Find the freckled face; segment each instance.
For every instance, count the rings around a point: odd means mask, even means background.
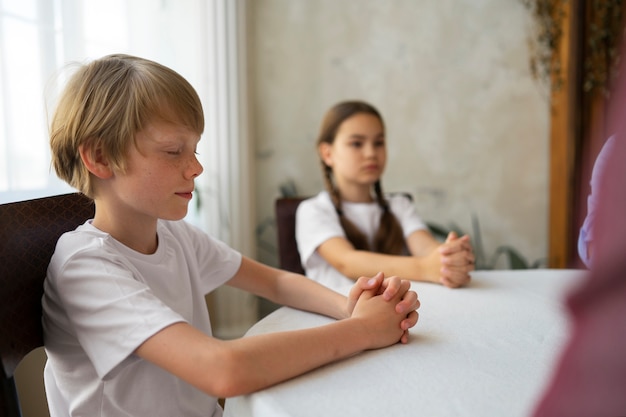
[[[128,155],[126,172],[116,175],[117,194],[132,214],[151,217],[155,219],[178,220],[186,216],[194,185],[194,179],[202,173],[203,169],[196,156],[196,148],[200,138],[198,134],[185,127],[161,121],[156,121],[149,124],[141,131],[136,134],[136,146],[131,146]]]
[[[326,144],[320,144],[320,153],[325,163],[332,168],[334,177],[339,187],[346,186],[370,186],[380,179],[386,165],[386,150],[384,129],[380,121],[376,116],[365,113],[358,113],[347,119],[340,125],[332,145]]]

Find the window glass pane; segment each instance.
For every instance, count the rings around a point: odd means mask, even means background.
[[[6,132],[9,138],[15,138],[8,143],[9,157],[7,162],[9,179],[8,183],[10,188],[30,188],[45,187],[47,180],[48,165],[47,160],[47,144],[45,140],[45,124],[43,118],[43,86],[41,82],[40,72],[41,64],[38,53],[39,47],[37,28],[33,23],[15,19],[6,19],[3,29],[6,41],[4,45],[7,53],[10,58],[4,65],[5,76],[11,81],[4,86],[4,93],[10,101],[10,106],[5,107],[6,121]]]
[[[15,16],[30,19],[36,19],[36,0],[0,0],[0,4],[2,7],[2,12],[5,13],[15,15]]]
[[[126,13],[126,0],[109,0],[107,1],[97,1],[84,4],[84,31],[85,49],[89,58],[98,58],[107,54],[126,51],[128,48],[128,21]]]

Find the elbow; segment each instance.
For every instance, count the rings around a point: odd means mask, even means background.
[[[355,281],[359,278],[364,275],[362,268],[358,266],[359,264],[357,260],[353,261],[352,262],[349,258],[340,260],[332,264],[333,268],[334,268],[341,274],[351,280]]]
[[[220,398],[227,398],[237,396],[242,394],[238,388],[238,384],[235,383],[233,379],[227,375],[218,375],[214,380],[210,382],[210,386],[206,387],[203,387],[203,391],[208,394],[215,397]]]
[[[236,382],[233,378],[227,376],[224,378],[220,378],[220,380],[215,382],[213,387],[210,392],[206,391],[208,394],[218,398],[228,398],[237,396],[249,393],[242,389],[241,385]]]
[[[347,263],[343,262],[337,262],[336,264],[332,265],[340,274],[352,280],[354,280],[358,279],[358,277],[354,275],[353,271],[352,270]]]
[[[246,361],[237,354],[235,350],[229,350],[220,353],[218,358],[214,358],[215,362],[218,366],[212,367],[212,371],[206,373],[205,384],[199,388],[206,393],[217,398],[227,398],[247,394],[255,390],[249,375],[245,370],[246,366]]]

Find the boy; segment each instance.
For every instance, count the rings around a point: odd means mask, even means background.
[[[72,77],[62,95],[51,124],[52,163],[59,177],[96,201],[95,218],[60,238],[50,264],[42,303],[47,362],[44,376],[51,416],[85,415],[92,416],[219,416],[223,413],[215,398],[240,395],[267,387],[338,359],[366,350],[408,341],[408,329],[416,324],[419,301],[407,282],[394,278],[383,280],[383,275],[358,280],[347,299],[301,276],[259,264],[183,222],[197,177],[203,170],[194,153],[204,127],[201,103],[195,91],[179,74],[152,61],[126,55],[111,55],[84,66]],[[223,284],[231,285],[279,303],[343,319],[317,328],[223,341],[212,337],[204,295]]]

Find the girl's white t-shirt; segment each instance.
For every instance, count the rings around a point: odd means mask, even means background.
[[[339,222],[339,218],[328,192],[322,191],[316,196],[303,201],[299,204],[296,214],[296,239],[303,268],[307,276],[341,293],[347,294],[354,281],[346,277],[325,261],[317,252],[317,248],[328,239],[335,237],[346,237],[345,233]],[[354,203],[343,201],[342,208],[344,215],[351,221],[365,234],[371,246],[379,226],[382,209],[376,202],[368,203]],[[387,195],[390,209],[400,223],[405,238],[417,230],[427,229],[427,227],[417,214],[414,204],[407,196],[400,194]]]
[[[66,416],[222,416],[222,410],[217,400],[158,367],[134,355],[134,350],[155,333],[176,322],[186,322],[210,336],[211,328],[205,295],[234,276],[241,264],[241,254],[183,221],[158,221],[158,249],[154,254],[146,255],[132,250],[96,228],[89,221],[73,231],[65,234],[59,239],[44,282],[43,311],[44,342],[48,359],[43,373],[51,417]]]

